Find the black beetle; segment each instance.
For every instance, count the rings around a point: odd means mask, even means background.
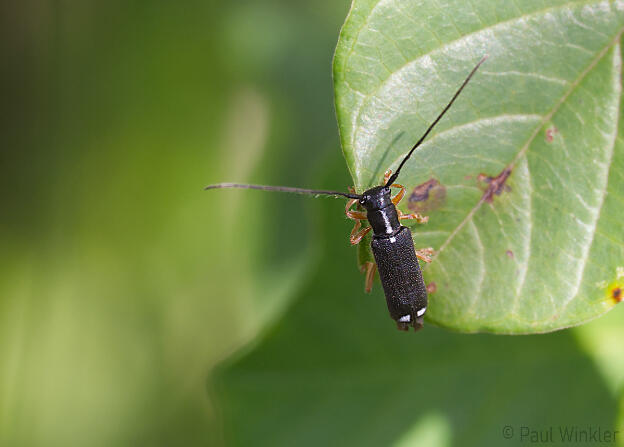
[[[228,183],[209,185],[204,189],[231,188],[240,188],[287,192],[314,195],[342,196],[350,199],[345,208],[346,216],[357,221],[350,236],[351,244],[357,244],[372,228],[373,234],[371,247],[375,260],[375,264],[369,263],[366,274],[366,291],[370,290],[376,269],[379,273],[391,317],[395,320],[400,330],[408,330],[410,325],[416,330],[422,328],[427,305],[427,291],[418,261],[418,257],[428,263],[433,249],[415,250],[410,229],[400,224],[400,219],[414,219],[421,223],[427,222],[427,217],[416,214],[403,214],[396,206],[405,195],[405,188],[395,183],[403,166],[412,154],[448,110],[477,70],[486,59],[487,55],[480,60],[467,77],[446,106],[402,160],[394,174],[390,170],[386,172],[383,185],[373,187],[358,195],[352,190],[348,193],[337,191],[317,190],[287,187]],[[391,187],[400,188],[399,193],[395,197],[391,196]],[[366,211],[350,210],[356,203]],[[362,220],[367,220],[370,226],[361,229]]]

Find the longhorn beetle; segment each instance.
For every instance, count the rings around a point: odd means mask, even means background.
[[[371,247],[376,264],[371,263],[367,266],[366,279],[366,290],[370,291],[376,268],[378,270],[391,317],[395,320],[399,329],[407,331],[411,325],[416,330],[422,329],[424,316],[427,308],[427,291],[417,258],[430,263],[429,255],[433,254],[433,249],[415,250],[410,229],[400,224],[401,219],[414,219],[420,223],[425,223],[429,218],[416,214],[403,214],[396,206],[402,199],[405,193],[405,187],[395,183],[403,166],[448,110],[483,62],[487,59],[487,54],[477,64],[469,74],[449,102],[403,159],[394,173],[388,169],[384,177],[384,184],[369,189],[358,195],[352,188],[347,192],[296,188],[290,187],[227,183],[209,185],[204,189],[236,188],[286,192],[313,195],[341,196],[350,199],[346,204],[345,211],[347,217],[356,221],[350,236],[350,242],[355,246],[372,229],[373,233]],[[361,230],[361,220],[368,220],[369,226]],[[400,189],[395,196],[391,197],[391,187]],[[361,209],[355,211],[351,209],[357,203]]]

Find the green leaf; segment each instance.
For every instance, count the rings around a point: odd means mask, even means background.
[[[624,120],[621,116],[622,32],[624,28],[624,3],[620,1],[530,1],[514,2],[474,1],[355,0],[340,36],[334,62],[336,106],[345,157],[358,192],[380,183],[384,170],[395,167],[455,92],[469,71],[484,54],[490,55],[453,107],[402,170],[399,182],[409,188],[401,209],[425,212],[430,216],[429,224],[413,227],[415,247],[432,247],[437,251],[431,264],[424,266],[425,281],[436,284],[426,318],[432,323],[466,332],[527,333],[551,331],[579,324],[604,313],[614,306],[613,290],[623,285],[624,237],[621,227],[624,216]]]

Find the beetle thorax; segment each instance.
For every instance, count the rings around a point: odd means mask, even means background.
[[[396,208],[392,201],[390,188],[385,186],[376,186],[364,192],[360,200],[360,204],[366,208],[367,212],[367,218],[373,230],[374,235],[378,237],[389,237],[397,233],[400,229],[400,225]]]

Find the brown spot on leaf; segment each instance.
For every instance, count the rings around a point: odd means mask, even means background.
[[[507,185],[505,183],[512,171],[511,167],[506,167],[500,174],[495,177],[486,176],[488,175],[482,173],[477,176],[478,181],[487,183],[487,186],[482,198],[485,202],[492,203],[495,195],[500,195],[504,191],[509,191],[512,189]]]
[[[446,199],[446,187],[438,182],[438,180],[434,178],[430,178],[429,180],[415,187],[408,199],[408,208],[413,211],[421,213],[424,212],[428,212],[440,208]]]
[[[622,301],[624,297],[624,293],[621,287],[615,287],[615,288],[611,290],[612,298],[618,303]]]
[[[554,139],[554,135],[559,132],[557,128],[553,126],[553,127],[546,129],[545,134],[545,138],[546,142],[551,143]]]
[[[506,253],[507,256],[512,259],[514,258],[514,254],[512,250],[507,250]]]
[[[424,201],[428,200],[429,196],[429,191],[434,187],[440,183],[434,178],[432,178],[427,181],[415,187],[409,199],[411,201]]]
[[[430,282],[426,287],[428,293],[431,294],[435,293],[437,290],[437,286],[435,282]]]

